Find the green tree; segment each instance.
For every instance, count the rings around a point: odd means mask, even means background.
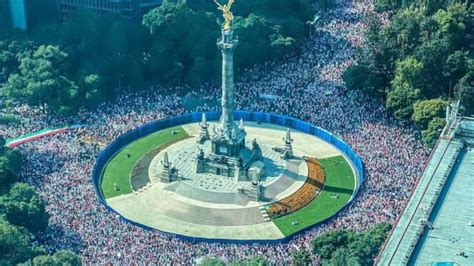
[[[346,265],[373,265],[373,258],[378,254],[379,250],[392,226],[387,223],[382,223],[362,233],[356,233],[352,231],[338,230],[330,231],[314,239],[312,243],[313,245],[313,253],[319,254],[321,257],[323,265],[345,266]]]
[[[85,95],[85,100],[87,105],[89,106],[93,106],[105,100],[105,97],[100,89],[102,85],[103,82],[100,76],[96,74],[92,74],[84,77],[83,83],[81,85],[82,90]]]
[[[320,7],[324,10],[326,10],[331,8],[335,6],[336,4],[337,3],[333,0],[315,0],[315,1],[319,6]]]
[[[197,84],[214,76],[217,68],[217,49],[215,44],[218,34],[218,26],[215,22],[217,17],[212,13],[201,11],[195,11],[188,7],[185,1],[164,1],[161,6],[152,10],[143,17],[143,24],[149,28],[153,38],[153,46],[150,53],[150,58],[146,64],[148,75],[163,82],[181,83],[185,80],[192,83]]]
[[[293,254],[292,265],[299,266],[304,266],[311,265],[311,257],[309,252],[305,249],[300,249]]]
[[[444,64],[443,77],[447,79],[451,87],[453,87],[453,82],[458,81],[466,75],[469,70],[470,65],[474,65],[474,59],[469,58],[469,53],[466,51],[457,50],[449,55],[446,60],[446,63]]]
[[[388,93],[387,102],[387,108],[392,111],[397,119],[404,120],[408,119],[412,116],[413,110],[413,103],[420,99],[421,95],[419,90],[412,87],[407,84],[402,84],[393,90]]]
[[[62,51],[56,46],[40,46],[36,51],[24,54],[20,60],[19,74],[11,74],[4,86],[3,91],[4,95],[13,99],[24,100],[33,105],[41,105],[45,104],[56,110],[65,111],[75,102],[78,90],[77,86],[64,75],[67,73],[67,54]]]
[[[389,27],[385,28],[381,34],[386,40],[384,41],[392,51],[403,59],[413,53],[414,49],[421,43],[422,30],[421,29],[426,17],[420,9],[412,7],[400,11],[393,17]]]
[[[427,100],[417,101],[414,105],[414,110],[411,120],[416,124],[422,128],[426,128],[431,120],[436,117],[443,118],[445,115],[446,104],[447,104],[445,100],[439,99],[433,99]]]
[[[414,58],[411,57],[397,63],[397,67],[395,71],[395,76],[392,82],[392,88],[387,97],[387,108],[392,111],[397,119],[409,119],[413,112],[413,105],[417,100],[421,98],[421,93],[419,88],[421,85],[421,76],[423,65]]]
[[[235,266],[264,266],[268,265],[268,264],[264,257],[260,256],[255,256],[240,262],[233,262],[232,265]]]
[[[374,1],[374,8],[377,12],[381,12],[394,10],[400,7],[401,3],[401,1],[399,0],[378,0]]]
[[[421,98],[420,90],[416,89],[405,83],[402,83],[394,89],[388,93],[387,100],[387,108],[394,113],[396,118],[401,120],[405,120],[410,118],[413,112],[413,103],[417,101],[417,100]]]
[[[366,37],[367,37],[370,53],[365,53],[361,55],[360,63],[370,67],[369,73],[374,74],[368,77],[372,79],[371,84],[380,87],[375,90],[386,94],[389,91],[390,83],[393,78],[397,62],[411,55],[421,41],[423,33],[422,28],[426,19],[423,13],[420,9],[410,8],[399,12],[393,16],[390,23],[387,27],[382,27],[381,21],[375,16],[370,16],[366,19],[367,25]]]
[[[186,1],[181,0],[175,1],[166,0],[157,8],[153,9],[149,12],[143,16],[143,25],[147,26],[152,34],[156,31],[173,24],[180,19],[185,20],[188,15],[190,11],[186,5]]]
[[[330,259],[332,256],[334,251],[339,248],[346,245],[349,242],[353,235],[353,232],[341,230],[332,230],[314,239],[312,243],[313,250],[311,251],[315,254],[319,254],[322,259]]]
[[[429,98],[438,97],[448,92],[449,80],[443,77],[444,65],[439,62],[445,62],[450,51],[449,44],[443,39],[434,39],[424,42],[415,49],[414,53],[414,57],[416,57],[418,62],[420,62],[422,66],[417,86],[423,95]]]
[[[0,156],[0,195],[5,193],[9,190],[11,183],[12,185],[15,181],[16,183],[17,178],[16,174],[10,169],[9,165],[10,163],[8,158],[4,156]]]
[[[469,61],[468,71],[458,82],[455,93],[456,98],[460,98],[464,115],[474,115],[474,60]]]
[[[16,227],[10,224],[4,220],[0,218],[0,265],[13,265],[19,263],[24,262],[32,258],[37,255],[45,253],[43,249],[32,244],[31,239],[26,230],[21,228]]]
[[[238,48],[235,53],[235,61],[237,65],[248,66],[254,65],[258,62],[263,62],[272,58],[271,49],[272,51],[272,41],[276,40],[279,30],[276,26],[272,25],[270,21],[264,17],[252,13],[247,18],[237,18],[234,24],[235,26],[235,34],[238,35],[240,40]]]
[[[125,90],[137,90],[148,87],[147,84],[159,82],[169,85],[182,84],[198,85],[216,78],[220,64],[220,53],[216,46],[216,41],[221,33],[218,21],[222,16],[212,1],[204,1],[166,0],[158,7],[151,10],[144,16],[142,26],[115,14],[100,16],[88,9],[80,9],[61,20],[59,20],[55,0],[30,0],[27,12],[37,12],[38,16],[30,19],[28,32],[7,35],[20,44],[18,49],[8,41],[0,43],[0,79],[1,93],[7,103],[14,101],[26,102],[32,105],[46,105],[51,110],[67,114],[82,106],[91,107],[106,100],[112,99]],[[242,62],[235,61],[236,71],[269,60],[280,59],[298,46],[305,37],[307,30],[306,21],[312,19],[314,13],[310,0],[241,0],[234,7],[236,35],[242,40],[236,51]],[[28,47],[34,42],[39,48]],[[252,50],[252,41],[257,45]]]
[[[367,87],[366,81],[369,74],[369,69],[364,65],[359,64],[351,65],[344,73],[343,75],[343,79],[346,85],[349,89],[370,91]]]
[[[212,257],[206,257],[198,264],[201,266],[224,266],[226,265],[225,262],[218,258]]]
[[[107,60],[105,64],[101,64],[101,68],[97,71],[91,69],[91,72],[98,72],[102,74],[101,76],[106,78],[105,82],[108,84],[113,84],[117,86],[119,90],[126,86],[134,85],[133,88],[142,88],[144,83],[143,70],[144,64],[143,57],[143,53],[146,49],[146,45],[149,41],[148,34],[146,27],[139,25],[127,20],[122,19],[118,19],[112,22],[104,41],[105,45],[102,56]],[[111,98],[112,94],[107,96]]]
[[[373,259],[379,252],[379,250],[383,243],[388,233],[391,228],[391,225],[387,223],[382,223],[362,233],[357,234],[353,241],[348,245],[348,250],[352,257],[357,258],[357,261],[362,265],[373,265]]]
[[[20,49],[20,45],[17,41],[10,42],[4,41],[0,41],[0,84],[7,80],[10,74],[14,72],[18,68],[19,62],[16,60],[16,56]]]
[[[24,183],[16,183],[11,189],[8,195],[3,197],[0,203],[0,209],[5,215],[8,221],[12,224],[20,226],[23,226],[32,232],[37,232],[45,230],[48,224],[49,215],[46,213],[44,204],[38,196],[34,188]]]
[[[441,133],[441,132],[444,127],[446,123],[445,119],[438,117],[434,117],[429,123],[427,129],[421,131],[423,141],[430,147],[434,147],[435,144]]]
[[[470,46],[464,42],[464,38],[466,34],[466,30],[470,25],[470,15],[469,8],[467,3],[458,3],[454,2],[453,4],[448,6],[447,10],[441,9],[436,12],[433,16],[433,18],[439,25],[439,30],[437,33],[438,37],[448,39],[453,46],[459,48],[464,47],[468,48]]]
[[[82,264],[82,260],[80,256],[73,252],[68,250],[59,250],[53,255],[43,255],[35,257],[32,264],[35,266],[81,266]]]
[[[332,256],[331,260],[327,261],[327,260],[323,261],[322,265],[339,266],[356,266],[361,265],[359,262],[357,257],[352,256],[347,248],[340,248],[335,251],[333,256]],[[366,264],[369,265],[371,264]]]
[[[220,55],[215,43],[220,34],[220,28],[216,20],[222,18],[214,3],[202,1],[171,1],[167,0],[159,7],[152,10],[143,17],[143,23],[149,30],[152,35],[153,43],[149,56],[146,60],[146,76],[163,82],[180,83],[184,82],[196,85],[216,77],[220,60]],[[305,22],[311,18],[313,13],[307,0],[269,0],[255,1],[243,0],[234,6],[233,10],[235,17],[234,23],[235,35],[239,37],[239,44],[235,51],[235,65],[237,70],[267,61],[280,58],[296,47],[305,34]]]
[[[80,266],[82,265],[82,261],[81,257],[77,254],[69,250],[58,250],[54,255],[54,257],[62,264],[60,265],[75,266]]]
[[[38,256],[33,259],[32,264],[35,266],[59,266],[63,265],[53,256],[45,255],[40,255],[42,256]]]
[[[470,30],[474,25],[471,18],[474,6],[462,1],[432,0],[422,1],[376,0],[375,9],[379,11],[390,10],[395,12],[389,23],[384,26],[376,16],[369,16],[366,20],[367,29],[365,33],[369,52],[364,51],[360,55],[357,64],[347,69],[343,77],[348,88],[362,90],[375,97],[382,96],[385,101],[387,109],[394,114],[397,119],[407,120],[412,118],[421,128],[426,130],[423,139],[431,143],[437,138],[437,129],[442,126],[439,119],[434,120],[432,126],[428,131],[428,125],[433,120],[429,118],[430,113],[441,113],[439,104],[428,110],[421,110],[426,106],[419,105],[416,114],[413,113],[414,104],[420,100],[445,99],[454,95],[457,100],[461,94],[462,105],[461,114],[474,114],[473,62],[471,48],[472,38],[469,34]]]
[[[0,135],[0,195],[8,192],[10,188],[11,184],[13,184],[17,179],[17,175],[20,169],[21,165],[21,155],[19,151],[10,149],[5,146],[6,140]]]

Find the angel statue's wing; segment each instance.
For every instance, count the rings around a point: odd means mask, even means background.
[[[224,6],[221,4],[216,0],[213,1],[219,6],[217,7],[221,8]]]
[[[227,4],[227,8],[229,11],[231,7],[235,1],[236,0],[229,0]]]

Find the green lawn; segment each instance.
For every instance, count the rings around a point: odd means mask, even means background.
[[[124,194],[132,193],[130,174],[134,166],[140,158],[159,146],[188,136],[186,132],[182,127],[178,126],[153,133],[138,140],[126,146],[121,150],[110,160],[105,169],[102,177],[101,186],[101,190],[105,198],[109,198]],[[115,191],[113,183],[116,183],[120,190]],[[171,134],[172,131],[178,131],[178,133],[174,135]]]
[[[354,176],[350,166],[343,156],[337,156],[320,160],[320,162],[324,169],[325,175],[325,185],[323,190],[318,197],[305,207],[293,213],[273,220],[274,222],[281,231],[286,236],[301,230],[316,223],[320,222],[330,217],[344,206],[351,196],[354,188]],[[298,225],[292,225],[292,221],[298,221]],[[332,197],[337,194],[338,198]],[[337,160],[337,164],[333,163]]]

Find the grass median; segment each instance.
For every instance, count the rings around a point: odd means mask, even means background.
[[[101,189],[105,199],[133,192],[131,185],[130,175],[134,166],[140,158],[150,152],[155,148],[170,142],[187,137],[188,135],[181,126],[165,129],[151,134],[137,140],[127,145],[112,158],[107,165],[102,176],[101,185]],[[120,190],[115,190],[114,183],[115,183]],[[171,134],[174,130],[175,134]]]
[[[342,155],[319,160],[325,172],[325,181],[324,188],[319,196],[305,207],[295,212],[273,220],[276,225],[282,232],[286,236],[290,235],[314,224],[321,222],[335,214],[339,210],[344,207],[351,197],[353,192],[355,183],[353,171],[350,165]]]

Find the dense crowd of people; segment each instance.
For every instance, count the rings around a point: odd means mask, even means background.
[[[84,110],[67,119],[53,117],[40,108],[20,106],[5,111],[19,115],[24,120],[21,126],[1,126],[0,133],[7,137],[13,137],[40,129],[68,124],[80,124],[80,128],[65,133],[24,144],[19,147],[25,158],[21,179],[35,186],[47,204],[47,210],[51,215],[49,229],[37,240],[51,250],[68,248],[81,253],[84,263],[121,263],[196,264],[204,256],[218,257],[226,261],[238,261],[258,254],[275,264],[289,262],[294,251],[309,247],[313,238],[330,229],[345,229],[364,230],[384,221],[394,223],[400,215],[417,180],[421,175],[430,153],[421,143],[411,129],[399,123],[388,116],[382,104],[355,91],[347,91],[341,80],[342,72],[355,61],[356,50],[363,45],[363,17],[373,9],[370,1],[344,2],[336,8],[322,14],[312,33],[301,49],[283,62],[270,63],[237,73],[236,90],[236,104],[238,109],[286,114],[310,122],[339,136],[359,154],[365,165],[366,173],[365,180],[357,196],[349,206],[328,222],[294,238],[286,244],[245,244],[191,243],[159,232],[149,231],[122,221],[117,215],[106,210],[98,201],[91,179],[94,162],[101,149],[120,135],[147,122],[192,111],[216,110],[220,94],[219,84],[206,84],[199,88],[154,88],[147,92],[126,94],[115,101],[101,105],[95,110]],[[190,108],[191,99],[199,99],[199,103]],[[273,100],[261,98],[262,94],[275,96]]]

